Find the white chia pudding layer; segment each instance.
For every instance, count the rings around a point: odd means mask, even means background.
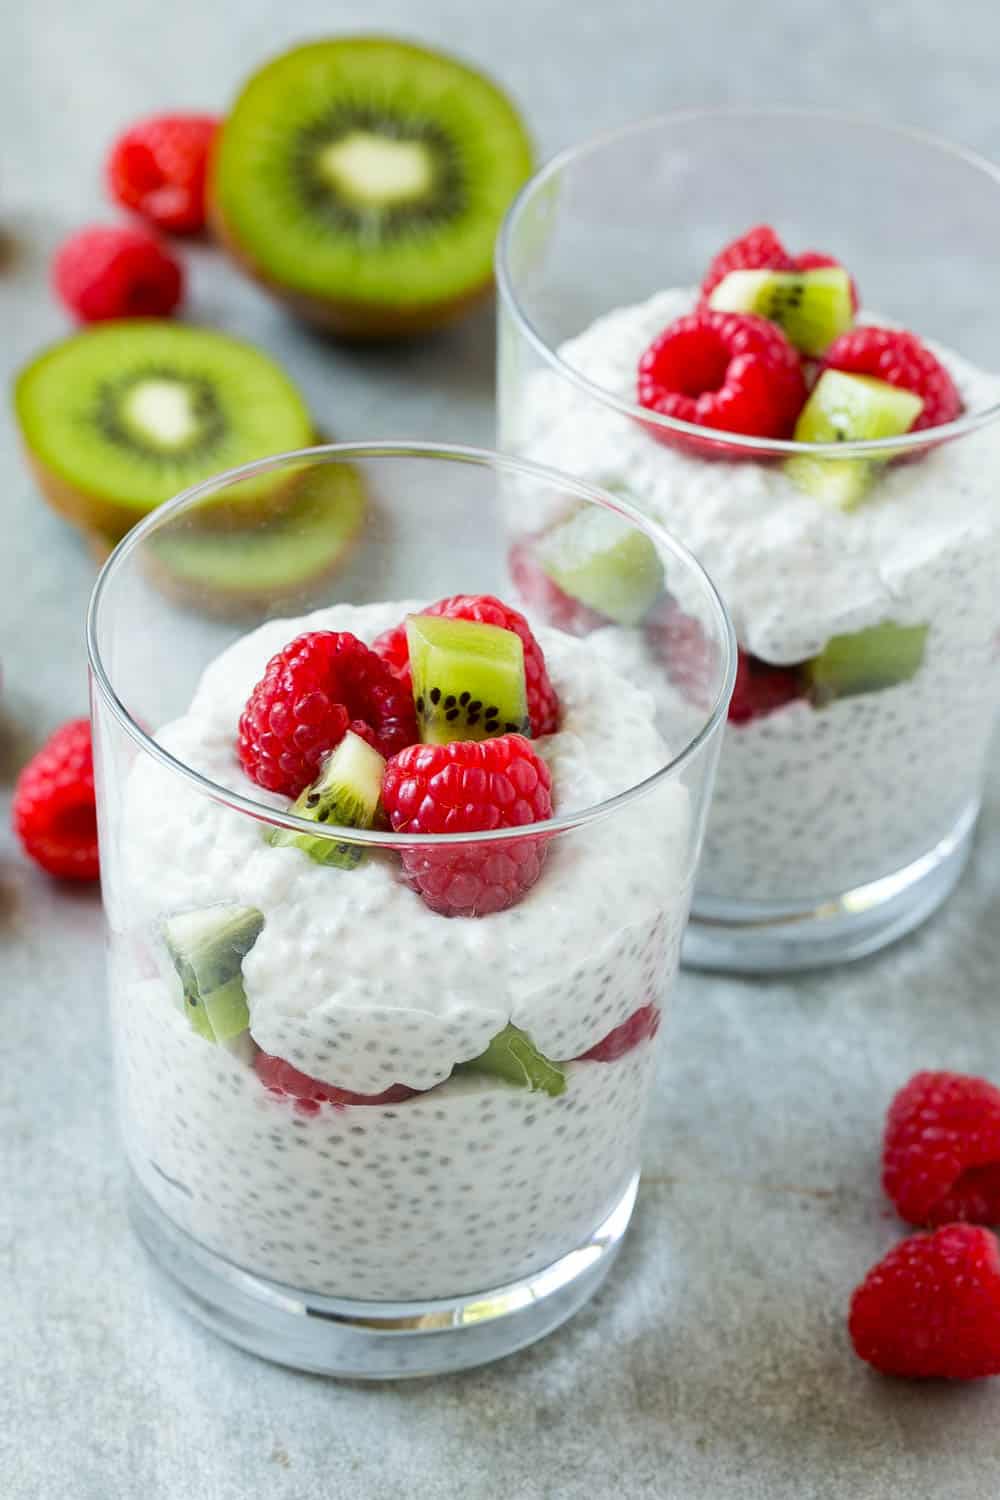
[[[542,1267],[586,1238],[620,1197],[638,1164],[638,1137],[655,1047],[647,1040],[614,1062],[575,1061],[641,1006],[659,1002],[676,963],[689,897],[691,820],[686,787],[671,779],[585,828],[552,838],[542,877],[513,909],[480,919],[443,918],[403,883],[395,853],[369,850],[356,870],[318,865],[297,848],[269,846],[263,825],[222,805],[144,755],[130,770],[122,826],[122,866],[132,931],[117,934],[113,971],[126,1136],[135,1169],[161,1208],[200,1242],[253,1271],[317,1293],[362,1298],[444,1297],[484,1289]],[[552,770],[555,814],[579,811],[621,793],[661,768],[671,755],[653,722],[653,700],[584,643],[540,627],[537,633],[563,710],[560,732],[533,742]],[[369,641],[418,605],[403,603],[327,609],[300,620],[271,622],[235,643],[207,669],[187,715],[158,733],[162,745],[213,782],[277,807],[288,803],[247,782],[234,750],[239,713],[270,656],[305,629],[349,630]],[[258,908],[264,926],[242,964],[252,1039],[219,1048],[191,1030],[161,932],[164,918],[224,901]],[[455,1065],[477,1056],[509,1021],[522,1029],[548,1058],[567,1063],[565,1093],[555,1098],[482,1076],[450,1076]],[[267,1090],[251,1065],[256,1047],[333,1086],[374,1095],[397,1083],[427,1092],[393,1105],[333,1107],[309,1115]]]
[[[698,896],[710,900],[802,903],[831,896],[900,868],[934,847],[977,800],[985,754],[1000,700],[996,643],[1000,622],[996,580],[1000,573],[1000,421],[933,448],[919,458],[886,465],[862,505],[841,511],[800,490],[776,462],[711,461],[657,440],[636,419],[592,397],[565,376],[543,370],[506,398],[504,445],[632,498],[696,553],[731,610],[740,647],[774,666],[800,663],[818,654],[831,638],[886,622],[929,626],[923,663],[912,679],[875,693],[839,699],[819,709],[802,700],[726,731],[698,881]],[[674,288],[604,316],[557,351],[565,364],[614,397],[634,404],[639,357],[665,326],[694,307],[696,291]],[[955,381],[967,412],[983,411],[1000,402],[1000,380],[936,345],[929,345]],[[593,644],[615,651],[607,630]],[[861,311],[858,324],[887,322]],[[651,664],[643,662],[644,682],[651,684]]]

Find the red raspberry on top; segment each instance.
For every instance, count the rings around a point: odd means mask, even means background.
[[[638,401],[643,408],[700,426],[759,437],[781,439],[790,437],[807,394],[798,354],[779,327],[755,315],[720,312],[701,308],[672,322],[641,356],[638,375]],[[650,425],[650,433],[661,440],[687,447],[701,447],[696,441]]]
[[[360,1094],[334,1086],[308,1076],[283,1059],[261,1051],[255,1056],[254,1067],[259,1078],[271,1092],[293,1099],[300,1113],[317,1114],[325,1102],[337,1107],[390,1105],[411,1098],[418,1091],[397,1083],[377,1095]]]
[[[772,227],[761,223],[728,244],[714,257],[702,282],[701,290],[703,298],[707,299],[716,286],[731,272],[741,270],[794,270],[795,265]]]
[[[199,114],[175,114],[150,117],[134,124],[117,139],[107,159],[108,186],[115,200],[138,213],[155,226],[167,232],[186,233],[201,231],[205,222],[205,186],[209,152],[219,123],[216,117]]]
[[[272,658],[250,696],[239,723],[238,754],[246,774],[264,788],[295,797],[318,776],[322,762],[350,728],[388,757],[418,738],[411,695],[381,658],[350,632],[313,631],[298,636]]]
[[[985,1229],[959,1224],[946,1226],[929,1235],[915,1235],[903,1241],[871,1269],[852,1297],[849,1318],[849,1332],[856,1354],[884,1374],[918,1378],[975,1379],[1000,1374],[1000,1248],[994,1235]]]
[[[586,1061],[615,1062],[643,1041],[655,1037],[660,1025],[661,1013],[658,1007],[650,1003],[638,1009],[593,1047],[581,1055],[579,1060]]]
[[[734,724],[743,724],[765,716],[790,703],[805,696],[799,671],[794,667],[774,666],[739,648],[733,695],[729,705],[728,720]]]
[[[917,336],[909,332],[878,327],[861,326],[848,331],[837,338],[824,355],[823,367],[877,378],[918,395],[924,402],[923,409],[913,425],[913,431],[941,425],[957,418],[962,410],[961,398],[949,373]]]
[[[68,723],[58,730],[20,773],[15,789],[13,803],[13,825],[28,855],[52,875],[66,879],[88,881],[99,878],[97,827],[90,722],[83,717]]]
[[[902,1218],[916,1225],[935,1225],[961,1220],[984,1224],[1000,1224],[1000,1089],[980,1078],[942,1071],[917,1073],[895,1096],[888,1112],[883,1151],[883,1187]]]
[[[456,595],[437,601],[420,613],[452,619],[463,619],[491,625],[512,631],[520,637],[523,646],[528,708],[533,737],[556,732],[560,715],[558,699],[550,680],[542,651],[525,616],[492,595]],[[373,650],[388,663],[410,692],[410,679],[408,651],[404,624],[383,632],[373,643]]]
[[[478,742],[461,740],[444,745],[413,745],[393,758],[386,768],[381,799],[394,831],[415,834],[436,834],[494,830],[522,826],[547,819],[552,812],[550,772],[524,736],[509,734]],[[432,909],[446,916],[482,917],[514,905],[540,877],[547,850],[546,837],[535,835],[516,840],[401,851],[406,879]]]
[[[141,228],[92,226],[70,236],[59,248],[52,264],[52,286],[69,310],[84,322],[135,317],[166,317],[172,313],[182,298],[184,283],[182,267],[158,239]]]

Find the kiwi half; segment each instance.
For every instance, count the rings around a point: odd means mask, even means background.
[[[386,762],[380,754],[357,734],[349,730],[327,760],[319,778],[302,792],[290,810],[299,817],[321,824],[367,829],[372,827],[378,810]],[[353,869],[362,859],[363,847],[320,836],[312,837],[285,829],[275,829],[268,835],[271,845],[298,847],[318,864]]]
[[[28,457],[50,504],[86,530],[117,540],[145,514],[180,491],[219,472],[282,451],[309,445],[313,429],[304,400],[283,370],[258,349],[214,331],[161,320],[126,320],[96,325],[71,336],[41,354],[22,370],[15,384],[14,407]],[[273,476],[261,476],[230,491],[225,517],[275,509],[277,488]]]
[[[459,1065],[454,1069],[458,1073],[477,1073],[495,1076],[511,1084],[557,1097],[566,1090],[566,1078],[563,1069],[540,1053],[527,1034],[509,1023],[489,1044],[485,1051],[477,1057]]]
[[[798,350],[813,357],[821,355],[837,337],[853,325],[854,315],[850,276],[844,268],[833,266],[802,271],[740,270],[727,274],[711,293],[709,306],[721,311],[754,313],[778,324]]]
[[[358,469],[343,462],[310,465],[293,482],[274,518],[231,530],[204,527],[196,521],[182,530],[178,525],[151,539],[148,561],[152,578],[166,592],[206,614],[235,618],[279,603],[307,606],[318,587],[343,566],[361,535],[368,501]]]
[[[420,332],[452,321],[491,290],[494,241],[506,207],[532,170],[532,144],[513,105],[491,81],[448,56],[389,38],[351,37],[321,41],[294,49],[269,63],[246,82],[218,136],[209,189],[210,215],[218,237],[244,267],[302,317],[348,337],[377,338]]]
[[[186,1013],[193,1029],[208,1041],[225,1042],[244,1032],[249,1025],[249,1014],[242,978],[242,962],[262,930],[265,920],[257,908],[224,904],[170,917],[164,924],[164,938],[172,960],[183,984]]]
[[[898,436],[910,430],[924,406],[920,396],[875,378],[827,368],[820,377],[798,419],[793,437],[799,442],[824,443],[873,440]],[[891,455],[839,460],[801,455],[787,460],[784,470],[799,487],[830,504],[849,511],[865,497],[880,467]]]
[[[407,617],[406,628],[416,716],[423,743],[444,744],[459,740],[479,740],[511,732],[531,734],[527,703],[523,645],[515,632],[475,621],[416,615]]]
[[[579,511],[536,543],[536,557],[544,572],[565,593],[610,620],[624,626],[636,626],[664,589],[664,569],[653,542],[628,522],[609,511],[589,508]]]

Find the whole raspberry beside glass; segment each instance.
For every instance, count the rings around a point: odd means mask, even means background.
[[[985,1079],[942,1071],[917,1073],[895,1096],[888,1112],[883,1151],[883,1186],[900,1215],[915,1226],[938,1225],[959,1220],[989,1225],[1000,1224],[1000,1090]]]
[[[51,875],[69,880],[92,881],[99,877],[97,826],[90,722],[83,717],[63,725],[20,773],[14,792],[13,820],[16,833],[29,856]]]
[[[142,317],[168,317],[175,309],[183,296],[184,274],[180,264],[154,235],[140,228],[91,226],[70,236],[58,249],[52,265],[53,288],[69,310],[83,322]]]
[[[204,228],[206,214],[205,187],[210,150],[219,122],[215,116],[200,114],[171,114],[150,117],[134,124],[115,141],[107,161],[108,186],[114,198],[158,228],[171,233],[196,233]]]

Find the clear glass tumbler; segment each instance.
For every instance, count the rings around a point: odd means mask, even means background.
[[[590,1296],[607,1272],[632,1213],[660,1013],[676,964],[736,659],[729,619],[701,566],[658,527],[577,479],[472,449],[385,444],[326,447],[261,463],[193,490],[155,512],[118,547],[97,582],[89,622],[100,832],[120,1113],[137,1231],[182,1302],[222,1336],[290,1366],[343,1375],[388,1377],[456,1369],[507,1354],[556,1327]],[[523,566],[524,520],[554,514],[615,544],[604,582],[683,603],[704,640],[699,704],[636,687],[623,665],[634,652],[633,631],[619,631],[620,660],[596,659],[572,630],[533,619],[559,705],[531,745],[552,778],[552,816],[527,823],[519,811],[483,832],[420,833],[375,817],[384,770],[361,736],[350,767],[323,758],[322,772],[361,800],[375,820],[313,821],[309,801],[265,790],[244,773],[236,749],[241,710],[271,657],[304,631],[349,632],[367,643],[425,605],[455,593],[512,596],[511,569]],[[376,663],[366,653],[355,677],[321,680],[378,737],[392,718]],[[454,651],[419,667],[429,697],[477,665]],[[542,712],[537,664],[528,673],[528,714]],[[301,688],[296,712],[309,742],[313,697]],[[444,771],[433,796],[451,795]]]
[[[740,650],[737,679],[684,952],[692,963],[739,970],[804,968],[870,953],[920,923],[951,892],[968,854],[981,796],[985,756],[1000,699],[1000,505],[1000,316],[991,292],[1000,258],[1000,176],[993,166],[932,139],[853,120],[795,112],[682,114],[643,123],[564,152],[527,185],[509,213],[498,247],[500,445],[626,496],[690,547],[712,574],[732,614]],[[860,322],[901,324],[927,342],[952,375],[964,407],[956,420],[888,441],[799,443],[712,432],[638,406],[638,360],[664,326],[696,305],[698,284],[718,249],[763,220],[776,227],[786,247],[832,252],[861,287]],[[681,676],[690,641],[677,631],[669,649]]]

